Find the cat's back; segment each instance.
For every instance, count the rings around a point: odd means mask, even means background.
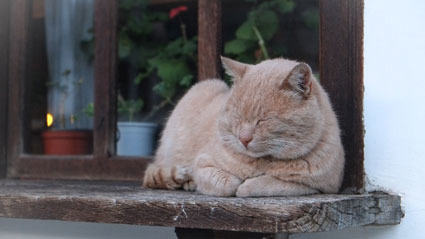
[[[205,146],[215,133],[214,129],[219,113],[229,94],[229,88],[222,80],[212,80],[206,80],[196,84],[186,93],[176,106],[167,122],[166,126],[162,134],[159,147],[156,154],[156,160],[157,162],[189,165],[201,147]]]

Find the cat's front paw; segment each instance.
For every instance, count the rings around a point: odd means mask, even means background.
[[[195,191],[197,186],[196,187],[196,183],[192,180],[188,181],[183,184],[183,189],[186,191]]]
[[[248,179],[240,185],[237,189],[236,194],[237,197],[248,197],[252,196],[253,192],[254,191],[256,187],[254,186],[257,186],[252,183],[252,179]]]
[[[144,179],[143,184],[144,187],[149,188],[173,189],[177,189],[183,187],[185,183],[186,183],[192,180],[191,169],[187,167],[183,166],[177,166],[163,167],[152,164],[146,170]]]
[[[172,177],[173,175],[174,180],[179,184],[182,185],[187,182],[192,180],[192,175],[191,177],[192,172],[190,168],[183,166],[175,166],[175,167]]]
[[[208,168],[198,172],[197,177],[195,177],[195,181],[197,182],[197,186],[196,190],[201,193],[204,194],[216,196],[222,196],[224,197],[235,196],[236,191],[239,186],[243,181],[239,178],[222,170],[214,168]]]
[[[264,195],[263,195],[268,185],[267,180],[268,176],[257,176],[259,177],[250,178],[245,180],[238,188],[236,192],[236,196],[239,197],[251,197],[266,196]]]

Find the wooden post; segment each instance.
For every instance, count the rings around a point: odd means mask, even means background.
[[[116,91],[117,61],[117,38],[118,16],[118,0],[95,0],[95,14],[94,21],[95,36],[94,75],[95,103],[94,126],[94,155],[95,159],[105,159],[110,157],[115,152],[116,105],[117,97]]]
[[[7,98],[8,92],[8,69],[9,65],[8,63],[9,33],[9,11],[10,13],[9,5],[10,1],[0,1],[0,178],[5,178],[6,176],[7,165],[6,161],[7,153],[7,118],[8,102]]]
[[[336,112],[342,132],[341,133],[346,156],[345,173],[342,189],[352,188],[356,191],[362,191],[364,182],[364,144],[363,105],[363,0],[320,0],[320,81],[329,94],[332,103]]]
[[[8,107],[8,122],[13,122],[13,124],[8,125],[8,135],[7,142],[8,146],[7,150],[8,170],[8,175],[15,175],[14,166],[18,161],[18,158],[23,149],[23,119],[25,118],[24,109],[24,84],[26,79],[27,69],[27,63],[28,37],[30,5],[28,0],[15,0],[10,2],[10,18],[9,22],[10,26],[9,37],[9,53],[8,92],[8,101],[13,103],[13,107]]]
[[[221,37],[221,33],[222,29],[221,24],[221,0],[198,0],[198,7],[198,79],[199,81],[211,78],[220,78],[222,70],[221,65],[220,56],[222,48]]]

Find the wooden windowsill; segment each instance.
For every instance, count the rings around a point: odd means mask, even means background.
[[[37,181],[15,180],[0,180],[0,217],[40,219],[49,219],[71,221],[163,226],[187,228],[199,228],[217,230],[258,232],[267,233],[296,233],[326,231],[366,225],[378,225],[399,224],[403,214],[401,210],[399,196],[379,193],[360,195],[316,195],[296,197],[242,198],[226,198],[207,196],[181,191],[147,190],[141,188],[139,184],[123,183],[68,181]]]

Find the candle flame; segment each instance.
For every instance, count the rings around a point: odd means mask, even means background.
[[[52,114],[51,113],[47,113],[46,118],[47,127],[50,127],[53,123],[54,119]]]

